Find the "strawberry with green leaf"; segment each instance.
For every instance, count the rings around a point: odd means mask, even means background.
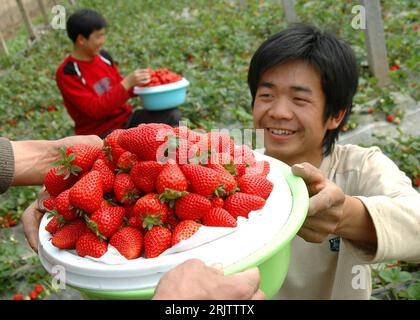
[[[68,150],[61,149],[62,159],[58,163],[63,166],[70,171],[70,174],[78,176],[80,173],[87,172],[91,169],[94,163],[98,157],[101,151],[99,147],[86,144],[76,144],[66,149]]]
[[[124,220],[125,214],[125,208],[117,206],[113,207],[109,207],[101,208],[93,213],[90,217],[84,216],[87,222],[87,226],[99,237],[105,240],[107,238],[111,237],[122,225]]]
[[[141,225],[145,228],[149,229],[156,225],[161,225],[166,222],[168,211],[168,205],[160,201],[156,193],[150,193],[137,200],[137,201],[134,207],[134,211],[133,216],[129,219],[130,225],[136,226]]]
[[[115,178],[114,185],[114,192],[117,199],[119,203],[126,204],[131,204],[135,202],[140,196],[140,192],[135,186],[132,180],[130,175],[125,173],[117,174]]]
[[[64,166],[60,165],[60,166],[54,168],[49,171],[46,176],[44,180],[44,184],[48,193],[53,197],[57,196],[64,191],[72,187],[77,180],[76,176],[70,174],[70,170],[66,169]]]
[[[158,176],[155,183],[156,189],[159,194],[161,199],[170,200],[174,200],[187,194],[188,182],[185,176],[178,165],[179,164],[173,163],[166,163],[163,169]]]

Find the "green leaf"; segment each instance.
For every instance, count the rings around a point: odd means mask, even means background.
[[[410,298],[416,300],[420,300],[420,283],[415,283],[417,284],[412,285],[407,289],[407,293],[409,297]]]
[[[390,268],[382,270],[379,274],[380,277],[385,281],[389,283],[397,283],[410,281],[412,278],[411,274],[405,271],[401,271],[401,267],[396,267],[394,268]]]

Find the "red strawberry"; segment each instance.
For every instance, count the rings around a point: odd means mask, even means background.
[[[69,196],[71,205],[84,211],[88,213],[92,213],[101,207],[102,200],[103,194],[102,179],[98,171],[91,171],[79,180],[70,190]]]
[[[182,138],[194,143],[198,141],[198,134],[192,130],[191,130],[186,126],[181,126],[174,128],[174,132],[177,137]]]
[[[124,205],[125,213],[126,211],[126,216],[127,218],[131,218],[134,214],[134,208],[135,204],[127,204],[129,205]]]
[[[56,247],[62,249],[74,249],[77,241],[81,235],[85,233],[87,229],[85,222],[82,220],[75,220],[65,225],[57,231],[52,238],[52,244]]]
[[[77,176],[71,175],[69,170],[64,168],[65,167],[61,165],[57,167],[50,170],[47,174],[44,180],[44,184],[49,194],[54,197],[58,195],[62,192],[70,188],[77,180]]]
[[[122,173],[124,174],[120,174],[116,175],[114,183],[114,192],[116,197],[119,202],[125,204],[129,204],[134,203],[135,200],[139,198],[140,192],[135,186],[129,174],[128,174]]]
[[[218,164],[209,164],[208,167],[214,170],[219,173],[219,174],[221,185],[216,191],[216,195],[224,197],[229,195],[235,192],[237,187],[237,183],[235,179],[222,165]]]
[[[112,161],[116,164],[117,163],[119,158],[126,150],[121,147],[118,143],[118,139],[120,134],[126,130],[123,129],[119,129],[112,131],[110,134],[105,137],[104,142],[104,148],[107,153],[110,157],[109,157],[111,161]]]
[[[238,185],[240,189],[243,193],[251,194],[259,196],[265,199],[267,199],[273,189],[273,183],[267,179],[263,176],[248,174],[244,174],[238,181]]]
[[[170,230],[164,227],[160,226],[155,226],[146,232],[144,238],[144,242],[145,258],[153,258],[158,256],[165,251],[171,246],[171,239],[172,235]]]
[[[226,199],[224,205],[224,209],[227,210],[235,219],[239,216],[248,217],[248,215],[251,211],[261,209],[265,204],[265,200],[258,196],[237,192],[230,196]]]
[[[188,140],[183,138],[177,137],[171,133],[168,138],[165,144],[166,148],[164,154],[166,157],[166,162],[172,161],[180,165],[188,163],[189,155],[189,150],[193,143]]]
[[[167,140],[167,134],[168,130],[173,131],[170,126],[163,124],[142,124],[137,127],[128,129],[121,133],[118,138],[119,145],[125,149],[137,155],[139,159],[156,161],[163,157],[164,153],[164,150],[158,150],[161,145]]]
[[[132,167],[138,163],[138,159],[136,155],[128,151],[126,151],[120,156],[117,163],[117,167],[119,170],[119,172],[124,172],[129,173],[132,168]]]
[[[140,231],[132,227],[124,227],[113,235],[110,240],[109,243],[119,251],[125,258],[130,259],[135,259],[141,256],[143,245],[143,237]]]
[[[270,169],[270,165],[268,161],[264,160],[262,161],[258,161],[253,165],[246,168],[245,173],[248,174],[260,175],[266,177],[269,173]]]
[[[212,207],[217,207],[215,208],[219,207],[222,208],[224,205],[224,200],[221,198],[217,196],[213,196],[210,200]]]
[[[194,193],[190,193],[182,197],[176,201],[175,206],[175,214],[182,220],[193,220],[200,219],[208,213],[211,207],[211,202],[205,197]]]
[[[76,244],[76,251],[78,255],[82,257],[89,256],[95,258],[99,258],[107,252],[108,246],[106,242],[102,240],[93,233],[89,231],[81,235]]]
[[[125,215],[125,209],[122,207],[115,206],[117,207],[110,207],[102,208],[96,211],[91,215],[90,220],[88,217],[88,225],[94,233],[100,236],[107,238],[111,237],[121,226],[123,222],[123,219]]]
[[[179,223],[176,227],[172,235],[171,244],[173,246],[180,242],[189,238],[195,234],[197,230],[202,226],[198,223],[192,220],[184,220]]]
[[[144,228],[150,228],[154,225],[159,225],[163,224],[166,220],[168,211],[168,207],[166,203],[162,203],[157,197],[156,193],[151,193],[144,196],[137,201],[134,208],[134,214],[130,220],[130,224],[136,221],[136,223],[132,226],[137,226],[142,224]]]
[[[222,227],[236,227],[237,225],[236,219],[232,216],[229,212],[222,208],[213,208],[202,218],[203,225],[207,226]]]
[[[72,174],[78,175],[79,172],[87,172],[91,169],[101,150],[100,148],[95,146],[84,144],[75,144],[67,149],[62,159],[61,163],[64,167],[69,169]]]
[[[51,197],[43,200],[42,204],[44,207],[46,209],[50,211],[54,210],[54,209],[56,205],[55,197]]]
[[[45,230],[52,234],[56,233],[57,231],[60,227],[60,225],[58,221],[60,216],[54,216],[48,223],[45,228]]]
[[[164,165],[155,161],[144,161],[136,164],[132,169],[130,175],[136,187],[147,193],[154,191],[155,187],[155,182],[159,174],[162,170]]]
[[[202,195],[206,197],[212,195],[215,191],[218,186],[221,185],[220,177],[218,173],[212,169],[200,165],[192,164],[185,164],[181,169],[184,174],[190,183],[193,192]]]
[[[176,216],[172,210],[171,209],[168,213],[167,217],[166,222],[167,227],[172,231],[175,229],[176,225],[178,225],[180,221],[177,216]]]
[[[251,148],[250,148],[246,145],[242,145],[234,149],[234,163],[237,164],[244,164],[247,166],[251,166],[255,164],[256,160],[253,152]]]
[[[161,194],[167,191],[171,192],[176,191],[182,192],[187,190],[188,183],[186,178],[180,168],[176,163],[167,163],[161,172],[158,176],[155,184],[157,192]]]
[[[71,221],[71,220],[75,220],[78,216],[76,210],[71,207],[69,196],[70,192],[70,188],[56,197],[56,205],[57,213],[63,216],[64,220]]]
[[[94,164],[91,170],[95,170],[99,172],[101,176],[103,188],[103,192],[106,193],[112,192],[114,187],[115,175],[105,160],[101,159],[97,159]]]
[[[216,151],[218,153],[224,153],[233,154],[234,150],[234,141],[232,140],[227,132],[220,131],[220,132],[216,131],[208,132],[209,149]]]

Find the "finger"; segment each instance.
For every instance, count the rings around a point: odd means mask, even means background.
[[[48,211],[47,210],[44,206],[44,200],[48,199],[50,196],[46,190],[45,191],[45,187],[38,193],[37,204],[39,211],[44,212]]]
[[[329,188],[325,188],[317,194],[311,197],[309,203],[308,216],[312,216],[318,213],[323,211],[327,211],[335,207],[341,206],[344,202],[345,197],[342,191],[337,188]]]
[[[331,194],[321,191],[320,193],[316,194],[309,199],[308,217],[309,216],[313,216],[318,214],[319,213],[329,209],[332,207],[332,201]]]
[[[40,222],[43,215],[44,214],[36,209],[36,203],[34,202],[26,209],[22,216],[22,221],[24,229],[25,236],[29,245],[34,251],[38,252],[38,247],[39,239],[38,234]]]
[[[324,186],[325,178],[320,170],[309,163],[305,162],[306,163],[296,164],[291,167],[293,174],[300,177],[304,180],[306,185],[308,186],[308,190],[311,195],[318,193]]]
[[[243,272],[237,273],[233,275],[232,274],[232,278],[236,278],[238,281],[247,283],[248,284],[252,294],[253,294],[259,289],[260,279],[259,269],[256,267],[254,267]]]
[[[307,228],[316,232],[324,234],[333,234],[336,230],[336,228],[338,224],[338,219],[333,219],[331,216],[331,219],[320,218],[315,216],[316,217],[310,217],[306,219],[303,225],[304,228]]]
[[[266,297],[263,291],[259,289],[251,298],[251,300],[265,300],[266,298]]]
[[[209,266],[216,271],[216,273],[220,274],[224,274],[223,269],[223,264],[221,263],[214,263]]]
[[[297,234],[299,236],[305,240],[305,241],[313,243],[321,243],[327,238],[328,234],[326,234],[320,233],[305,227],[302,227]]]

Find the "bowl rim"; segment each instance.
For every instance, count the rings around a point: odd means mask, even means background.
[[[171,83],[157,86],[149,87],[141,87],[135,86],[133,90],[133,93],[137,95],[144,95],[156,93],[166,92],[171,91],[177,89],[184,88],[188,87],[190,83],[186,78],[182,78],[181,80]]]

